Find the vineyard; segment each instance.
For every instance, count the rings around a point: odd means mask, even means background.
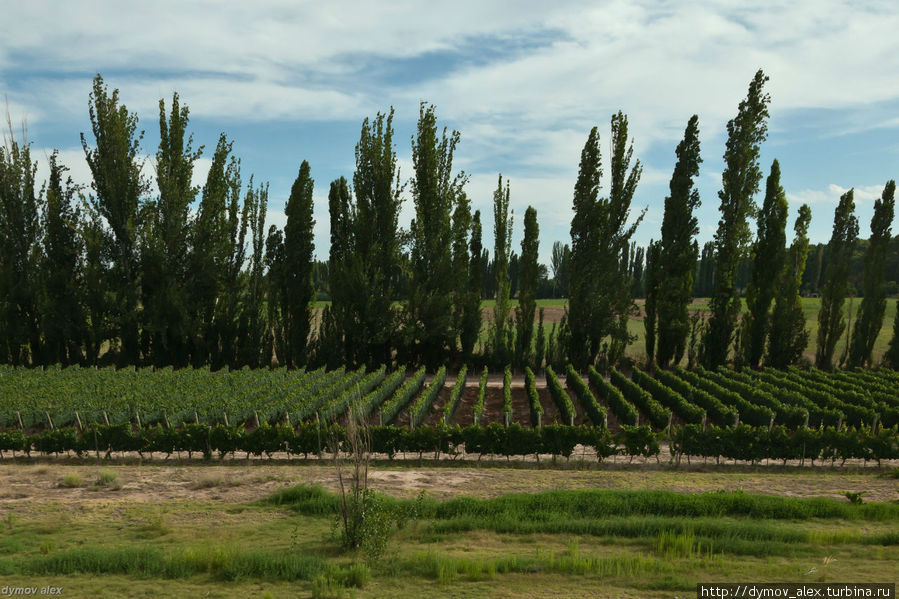
[[[501,385],[489,387],[487,370],[469,382],[467,368],[450,377],[444,367],[429,378],[423,368],[408,374],[403,367],[389,374],[384,366],[375,369],[259,370],[64,368],[28,369],[0,367],[0,452],[116,452],[212,454],[320,454],[342,436],[347,412],[353,408],[372,428],[372,450],[393,457],[398,453],[464,455],[548,455],[570,457],[577,446],[590,449],[599,460],[615,455],[657,457],[666,445],[673,460],[694,456],[755,462],[765,459],[806,461],[899,460],[899,374],[889,371],[824,372],[793,370],[785,371],[673,370],[650,374],[635,368],[630,376],[612,368],[609,380],[592,368],[583,376],[569,366],[563,378],[548,366],[543,387],[529,368],[520,387],[514,385],[511,369],[505,369]]]

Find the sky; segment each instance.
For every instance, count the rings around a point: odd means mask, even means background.
[[[604,170],[608,172],[610,116],[620,110],[627,114],[635,153],[644,169],[632,206],[632,218],[646,211],[634,238],[640,245],[658,237],[677,144],[691,115],[698,113],[703,164],[698,178],[700,243],[711,240],[717,227],[726,127],[759,67],[770,77],[769,134],[760,154],[764,174],[778,158],[790,207],[789,231],[801,202],[812,207],[811,241],[828,241],[838,196],[854,187],[861,238],[869,235],[873,204],[887,180],[899,177],[899,8],[894,2],[789,1],[744,3],[732,2],[477,1],[283,2],[160,1],[151,2],[6,2],[0,48],[0,87],[17,137],[23,123],[43,180],[49,153],[56,148],[77,182],[90,183],[79,134],[91,143],[88,96],[97,72],[140,120],[146,175],[153,178],[160,98],[169,106],[174,91],[189,108],[195,145],[206,146],[193,177],[202,186],[219,133],[226,132],[242,162],[242,175],[270,183],[268,223],[284,226],[284,205],[302,160],[310,161],[314,183],[316,255],[325,260],[328,252],[328,183],[341,175],[352,180],[355,147],[364,118],[395,108],[396,148],[403,182],[412,174],[411,144],[421,101],[435,105],[439,124],[462,133],[453,166],[468,173],[467,194],[482,214],[485,247],[492,248],[492,196],[499,172],[510,181],[514,247],[520,250],[524,211],[530,204],[538,210],[541,261],[548,262],[553,240],[568,242],[579,156],[592,126],[599,126]],[[415,211],[407,188],[400,223],[407,226]]]

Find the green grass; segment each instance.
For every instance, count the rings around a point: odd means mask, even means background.
[[[252,503],[190,500],[129,501],[117,493],[115,502],[92,500],[75,503],[8,504],[0,526],[0,572],[5,586],[64,586],[65,596],[120,597],[175,597],[206,595],[217,597],[391,597],[401,599],[424,597],[661,597],[688,596],[697,582],[761,579],[773,581],[826,580],[878,581],[899,559],[899,505],[879,501],[855,506],[844,500],[715,492],[692,494],[655,490],[555,490],[479,498],[464,496],[416,501],[390,496],[383,499],[388,506],[401,509],[417,506],[419,515],[393,531],[385,558],[367,564],[365,554],[341,551],[334,527],[338,496],[317,486],[294,486]]]

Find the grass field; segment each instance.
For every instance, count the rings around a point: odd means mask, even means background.
[[[820,298],[803,298],[803,308],[809,333],[809,343],[804,354],[809,360],[814,361],[817,340],[818,318],[821,302]],[[888,298],[883,325],[874,347],[873,354],[875,362],[879,362],[885,352],[892,337],[897,302],[897,298]],[[640,314],[632,318],[628,324],[628,329],[631,334],[636,336],[636,340],[628,346],[627,355],[638,360],[645,360],[645,331],[642,312],[643,300],[637,300],[637,305],[641,310]],[[545,308],[546,322],[559,321],[567,301],[554,299],[552,300],[538,300],[537,305]],[[690,313],[698,310],[703,314],[708,314],[708,299],[700,298],[691,302]],[[846,333],[844,332],[837,344],[835,359],[837,362],[846,348]],[[862,300],[854,298],[851,305],[853,324]],[[492,309],[493,302],[484,302],[484,307]],[[847,320],[850,307],[848,300],[845,305]]]
[[[364,553],[341,550],[334,530],[335,474],[330,466],[253,464],[175,466],[167,464],[95,465],[88,462],[0,464],[0,586],[61,586],[65,597],[387,597],[691,597],[697,582],[733,581],[850,582],[893,582],[899,551],[899,505],[882,501],[896,498],[895,479],[871,472],[834,473],[825,468],[802,471],[720,470],[707,466],[681,470],[657,469],[548,470],[533,468],[419,468],[379,466],[372,471],[373,486],[392,507],[417,509],[419,515],[393,531],[384,556],[372,562]],[[851,505],[837,490],[874,491],[864,506]],[[421,488],[430,489],[422,501],[414,499]]]

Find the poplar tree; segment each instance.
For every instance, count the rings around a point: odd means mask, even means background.
[[[82,262],[85,240],[77,233],[81,217],[80,210],[75,203],[80,189],[69,176],[64,179],[67,167],[58,162],[58,152],[54,150],[49,159],[49,180],[44,190],[43,241],[43,297],[41,303],[41,326],[44,336],[46,362],[65,365],[83,362],[86,327],[85,313],[82,304],[84,300],[84,276]]]
[[[783,369],[798,362],[808,344],[808,334],[800,289],[809,251],[808,229],[811,219],[811,209],[804,203],[800,208],[794,227],[794,238],[786,260],[781,271],[776,277],[775,301],[770,323],[769,340],[765,357],[766,366]]]
[[[443,362],[448,351],[455,348],[456,330],[454,326],[454,295],[458,281],[454,271],[453,250],[455,243],[452,218],[456,206],[463,197],[462,188],[467,178],[464,173],[452,174],[453,156],[461,135],[455,131],[448,135],[445,127],[438,139],[435,108],[421,103],[417,133],[412,143],[414,174],[411,184],[416,216],[411,225],[411,286],[408,305],[408,333],[411,347],[416,358],[434,370]]]
[[[473,214],[469,244],[468,278],[464,305],[460,338],[462,355],[464,360],[470,359],[481,330],[482,320],[481,299],[482,299],[484,262],[483,253],[481,215],[479,209]]]
[[[353,190],[355,201],[351,202],[345,186],[331,184],[334,203],[329,196],[329,206],[337,209],[340,220],[338,224],[343,241],[342,254],[332,268],[332,274],[343,288],[343,292],[333,294],[332,311],[343,337],[346,362],[350,364],[390,364],[397,339],[398,312],[391,305],[396,298],[401,271],[401,240],[398,221],[402,200],[393,135],[393,108],[388,114],[378,113],[374,120],[365,119],[355,151],[356,166],[353,178]],[[332,240],[335,229],[332,221]],[[338,284],[334,283],[331,290],[335,290]]]
[[[534,354],[533,343],[537,288],[539,281],[539,267],[538,263],[539,241],[539,229],[536,209],[530,206],[525,211],[524,222],[524,236],[521,243],[521,261],[518,298],[519,304],[516,310],[516,359],[519,367],[534,366]]]
[[[830,370],[833,366],[832,360],[836,344],[846,328],[843,306],[848,286],[850,261],[858,235],[858,222],[855,216],[854,191],[851,189],[842,195],[835,212],[832,236],[828,245],[829,259],[827,266],[818,320],[819,323],[815,364],[818,368]]]
[[[329,289],[332,302],[323,312],[318,341],[319,363],[335,366],[353,360],[355,327],[352,320],[353,295],[359,291],[352,286],[352,282],[360,280],[349,271],[354,246],[352,233],[353,215],[351,195],[345,178],[341,177],[331,182],[328,195],[330,231],[329,268]]]
[[[744,320],[743,348],[746,362],[752,368],[758,368],[765,350],[765,345],[770,325],[769,310],[780,283],[772,273],[779,273],[783,270],[786,257],[786,241],[785,228],[787,219],[788,207],[785,193],[780,184],[780,167],[778,161],[774,159],[767,182],[765,198],[757,220],[758,225],[756,242],[753,247],[753,269],[746,293],[746,303],[749,311]]]
[[[646,295],[644,309],[645,348],[647,359],[647,366],[651,366],[656,359],[656,337],[663,327],[662,318],[657,316],[661,296],[663,292],[661,281],[665,279],[662,270],[662,251],[663,247],[661,242],[654,242],[651,239],[647,252],[646,279]]]
[[[758,190],[762,176],[758,163],[761,143],[766,139],[769,95],[763,92],[763,87],[769,78],[759,69],[750,84],[747,97],[740,103],[737,116],[727,123],[728,139],[724,156],[725,168],[722,174],[722,189],[719,193],[721,217],[715,237],[715,274],[714,292],[710,301],[710,315],[703,339],[701,360],[706,367],[712,368],[726,363],[741,309],[741,301],[736,288],[737,267],[744,255],[750,239],[750,233],[747,220],[754,212],[753,197]]]
[[[314,295],[312,280],[314,244],[313,229],[315,222],[313,218],[313,190],[314,184],[309,163],[304,160],[301,164],[285,208],[287,219],[283,236],[283,261],[280,265],[283,289],[281,316],[285,333],[284,359],[287,367],[300,367],[306,364],[307,343],[310,333]]]
[[[656,267],[654,274],[647,268],[647,306],[649,306],[650,288],[649,277],[654,276],[657,285],[658,321],[658,350],[655,355],[660,367],[666,368],[670,361],[677,365],[683,357],[690,325],[688,309],[693,293],[693,280],[698,254],[698,245],[694,238],[698,232],[698,222],[693,212],[700,206],[699,192],[694,186],[694,178],[698,176],[701,161],[698,122],[698,116],[694,115],[689,119],[683,138],[676,148],[677,161],[669,185],[670,194],[666,197],[661,232],[662,236],[657,249],[657,260],[649,260]],[[647,339],[647,354],[652,362],[650,343]]]
[[[567,340],[569,359],[579,370],[595,362],[600,352],[603,338],[610,337],[604,357],[613,363],[630,340],[626,327],[628,318],[635,308],[628,283],[628,273],[621,268],[620,259],[642,217],[638,217],[632,225],[627,224],[630,213],[630,204],[642,171],[639,160],[630,168],[634,145],[629,145],[627,118],[620,111],[611,118],[612,145],[611,172],[611,186],[609,198],[599,198],[599,184],[602,171],[597,127],[592,129],[582,152],[578,178],[575,185],[571,231],[570,293],[568,319],[570,335]]]
[[[266,332],[266,324],[263,301],[265,292],[264,268],[265,254],[265,236],[264,227],[267,210],[269,187],[267,183],[254,187],[254,177],[251,175],[244,202],[245,220],[248,224],[250,233],[250,247],[251,251],[248,270],[245,274],[246,281],[242,288],[238,327],[238,365],[251,367],[270,366],[272,361],[272,354],[263,355],[263,350]]]
[[[96,195],[93,204],[97,214],[105,220],[110,235],[109,244],[111,270],[109,274],[109,288],[114,302],[112,316],[121,347],[118,361],[121,365],[136,364],[139,360],[139,333],[140,265],[137,236],[140,212],[143,207],[143,198],[149,186],[141,174],[140,147],[143,132],[137,133],[138,117],[119,102],[119,93],[117,89],[110,93],[101,76],[97,75],[94,80],[89,103],[89,114],[96,147],[89,147],[85,134],[80,135],[87,162],[92,174],[92,189]]]
[[[714,276],[715,256],[714,241],[709,241],[704,244],[701,251],[699,263],[697,269],[697,280],[694,291],[694,295],[700,297],[710,297],[714,289]]]
[[[895,181],[890,180],[886,184],[881,198],[875,201],[874,212],[871,223],[871,235],[864,259],[863,282],[863,296],[852,335],[849,362],[849,366],[860,366],[871,365],[873,348],[882,326],[886,304],[885,263],[891,237],[891,225],[894,217],[895,199]]]
[[[171,111],[167,118],[164,100],[159,101],[160,142],[156,157],[158,199],[145,203],[141,228],[141,287],[143,308],[142,333],[143,353],[152,357],[152,361],[158,366],[168,365],[183,366],[188,363],[188,340],[192,332],[188,295],[189,209],[200,189],[192,185],[193,166],[202,153],[202,146],[194,152],[192,135],[185,140],[190,111],[179,103],[179,96],[175,92],[172,99]]]
[[[246,222],[241,223],[240,198],[241,190],[240,161],[231,155],[232,145],[222,133],[218,141],[201,195],[198,210],[189,232],[190,246],[189,268],[190,294],[195,329],[192,353],[194,367],[209,363],[216,368],[229,364],[233,355],[234,324],[238,299],[237,278],[243,265]]]
[[[7,361],[15,365],[43,364],[38,305],[40,283],[38,277],[40,270],[40,208],[39,199],[35,192],[35,176],[37,164],[31,160],[30,145],[25,138],[24,125],[21,144],[16,141],[11,122],[7,119],[9,136],[0,150],[0,311],[0,342]]]
[[[512,357],[512,345],[509,338],[512,331],[507,322],[510,312],[510,295],[509,264],[512,228],[514,216],[509,214],[510,189],[508,179],[504,187],[501,173],[498,178],[497,188],[494,192],[494,239],[495,299],[492,344],[493,359],[497,366],[507,365]]]

